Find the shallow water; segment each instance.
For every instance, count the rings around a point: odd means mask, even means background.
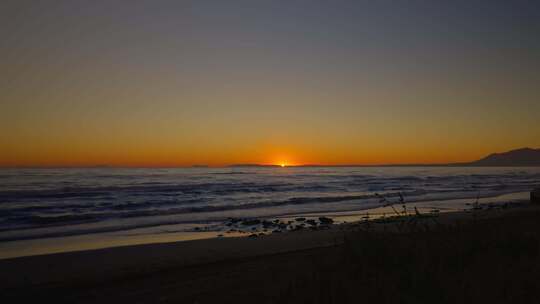
[[[380,196],[384,196],[387,201],[399,202],[398,193],[402,193],[406,202],[414,202],[493,197],[503,194],[529,191],[533,188],[540,186],[540,168],[469,168],[447,167],[400,167],[290,168],[195,168],[159,169],[0,169],[0,242],[105,233],[125,234],[133,229],[160,230],[164,227],[175,227],[174,232],[194,232],[194,227],[205,226],[217,231],[226,229],[223,224],[229,217],[238,218],[252,217],[275,218],[311,213],[326,214],[376,208],[382,205]]]

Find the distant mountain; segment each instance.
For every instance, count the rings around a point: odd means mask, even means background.
[[[497,153],[491,154],[486,157],[476,161],[466,164],[469,166],[540,166],[540,149],[523,148],[502,153]]]

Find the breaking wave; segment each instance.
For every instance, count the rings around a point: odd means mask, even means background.
[[[527,191],[540,185],[540,169],[536,168],[430,168],[244,168],[240,171],[233,169],[97,169],[1,170],[0,177],[3,185],[0,189],[0,240],[17,239],[17,231],[43,229],[62,226],[65,234],[86,233],[74,228],[83,223],[93,223],[95,229],[103,230],[99,223],[108,223],[110,230],[110,221],[123,220],[119,230],[137,227],[142,223],[156,225],[178,222],[189,222],[191,217],[193,222],[209,221],[234,213],[248,212],[257,215],[329,210],[336,207],[362,209],[380,203],[381,197],[396,201],[401,192],[407,202],[461,198],[487,197],[501,194]]]

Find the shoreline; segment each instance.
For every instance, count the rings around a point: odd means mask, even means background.
[[[362,218],[363,213],[354,215],[358,220],[340,224],[333,224],[327,229],[312,230],[306,229],[278,234],[274,233],[262,235],[256,238],[251,238],[244,234],[238,237],[210,237],[176,241],[135,244],[59,252],[13,257],[0,259],[0,266],[14,262],[39,260],[88,257],[94,254],[115,256],[123,252],[139,251],[140,253],[153,252],[152,257],[157,252],[161,252],[166,259],[168,255],[166,250],[182,250],[184,255],[181,259],[183,265],[189,265],[201,262],[208,262],[235,257],[245,257],[253,255],[260,255],[273,254],[306,249],[336,245],[342,237],[338,238],[348,231],[355,230],[359,225],[372,224],[374,228],[385,226],[394,228],[396,223],[415,217],[414,213],[404,214],[399,217],[388,212],[388,217],[376,217],[377,213],[370,213],[374,216],[369,219]],[[478,217],[496,217],[507,214],[535,209],[540,209],[538,205],[521,200],[508,205],[499,204],[495,205],[485,203],[484,206],[490,206],[477,211]],[[433,215],[423,212],[420,217],[436,217],[438,222],[448,224],[457,221],[467,221],[472,219],[473,209],[457,211],[444,211]],[[255,242],[263,242],[270,246],[254,246],[252,251],[240,252],[231,248],[246,245],[250,246]],[[391,210],[390,207],[380,207],[372,210]],[[146,258],[140,255],[140,262],[144,262]],[[209,232],[212,236],[218,232]],[[206,257],[204,253],[210,254]],[[204,234],[206,232],[196,232]]]
[[[31,291],[27,296],[32,297],[42,294],[46,297],[56,296],[69,302],[95,302],[87,297],[89,293],[96,297],[106,297],[101,293],[113,295],[103,302],[114,302],[117,297],[133,296],[139,286],[144,289],[148,301],[167,292],[183,298],[184,292],[197,299],[203,294],[207,297],[214,297],[213,288],[221,288],[219,284],[225,284],[223,288],[241,288],[242,284],[253,284],[251,274],[259,280],[270,280],[264,269],[281,269],[285,272],[291,272],[291,276],[279,277],[279,288],[285,288],[298,273],[295,267],[302,263],[313,262],[313,258],[323,261],[330,255],[340,255],[349,237],[373,235],[391,239],[400,235],[407,237],[425,231],[441,229],[447,233],[451,227],[466,227],[472,224],[485,222],[488,227],[499,222],[521,222],[520,218],[530,218],[540,214],[540,205],[531,203],[518,203],[511,205],[499,205],[475,210],[443,213],[436,215],[409,216],[335,225],[326,230],[302,230],[291,233],[273,234],[255,238],[215,238],[199,240],[137,245],[13,258],[0,260],[0,293],[15,299]],[[170,280],[172,284],[179,284],[179,290],[163,290],[163,280]],[[360,241],[362,248],[369,248],[372,243]],[[404,229],[412,220],[419,220],[414,225]],[[196,283],[210,279],[214,284]],[[316,266],[302,265],[306,271]],[[229,276],[235,276],[234,282],[229,282]],[[126,295],[121,289],[126,289],[130,292]]]
[[[23,257],[82,251],[123,247],[127,246],[159,244],[182,242],[190,242],[198,240],[239,238],[243,238],[253,234],[249,231],[229,232],[219,230],[177,231],[177,225],[173,224],[147,228],[139,228],[116,231],[47,238],[26,239],[0,242],[0,260]],[[375,220],[382,216],[390,216],[395,215],[391,207],[378,207],[351,211],[294,213],[290,215],[283,215],[275,218],[285,221],[299,217],[316,218],[324,215],[334,219],[338,226],[357,221],[362,221],[368,215],[370,220]],[[409,215],[414,214],[415,207],[422,213],[429,213],[434,210],[438,210],[442,213],[453,212],[459,212],[471,207],[473,199],[467,198],[456,198],[458,199],[423,201],[406,203]],[[529,192],[515,192],[480,199],[480,205],[503,203],[517,203],[529,200]],[[401,205],[394,203],[394,207],[401,209]],[[282,234],[299,233],[297,232],[287,231]],[[206,227],[201,225],[192,227]]]

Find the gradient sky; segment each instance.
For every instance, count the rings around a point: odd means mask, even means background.
[[[406,163],[430,163],[474,160],[487,154],[527,146],[540,147],[540,6],[537,1],[253,1],[59,1],[4,1],[0,5],[0,166],[76,166],[99,165],[139,166],[223,165],[232,163],[345,164]]]

